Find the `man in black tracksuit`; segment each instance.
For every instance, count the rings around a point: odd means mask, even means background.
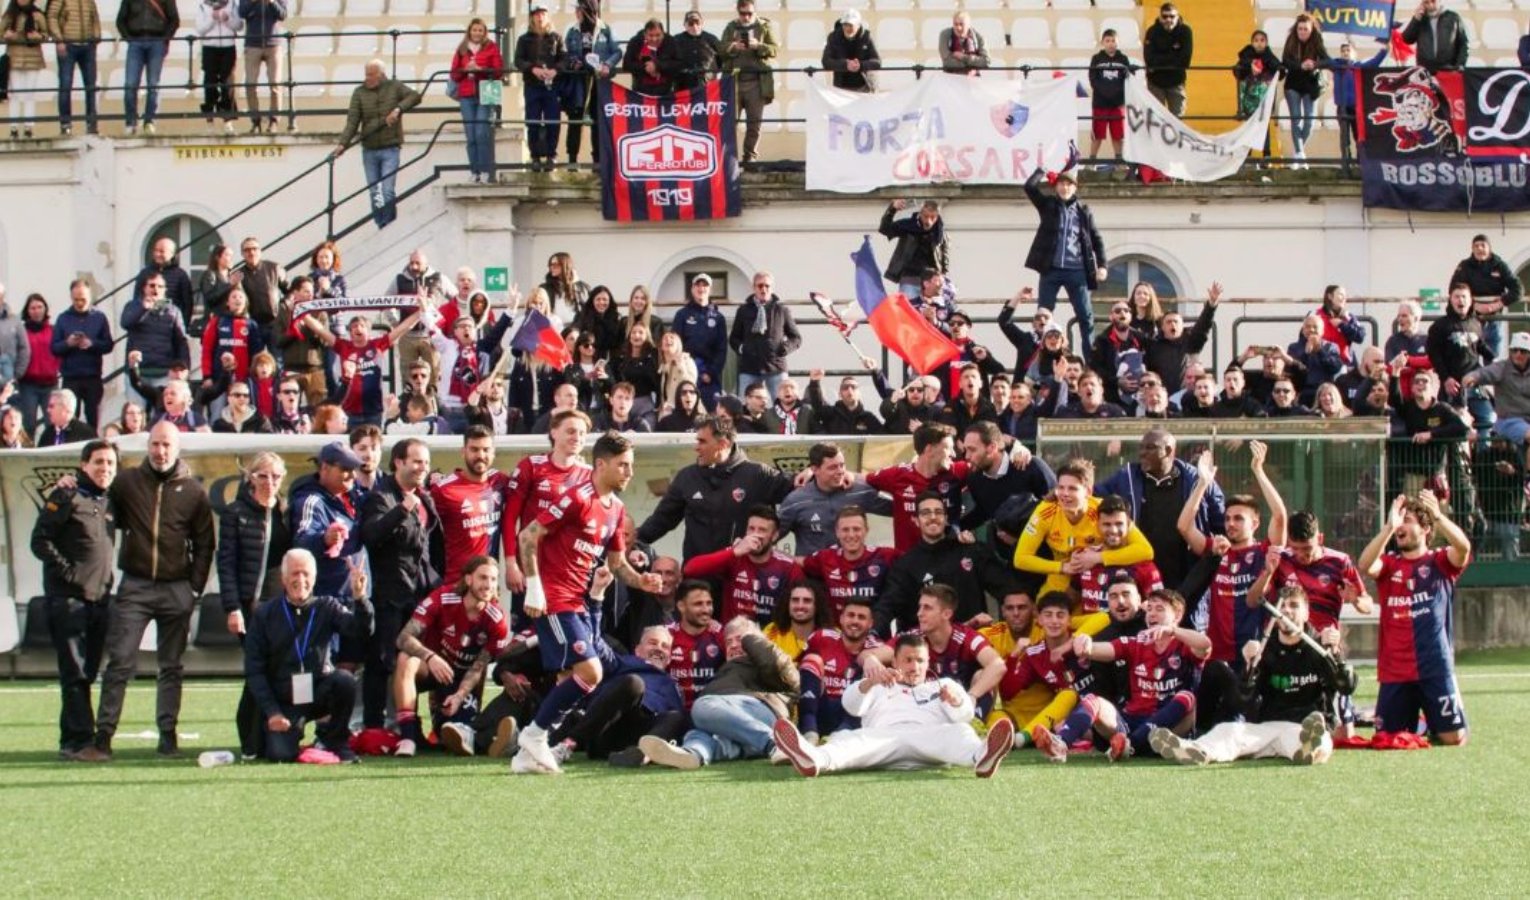
[[[106,637],[110,610],[108,593],[114,576],[112,531],[113,523],[107,492],[118,471],[118,455],[114,445],[97,439],[82,447],[80,469],[75,475],[76,486],[69,490],[58,488],[51,492],[31,534],[31,551],[43,564],[44,600],[29,610],[29,615],[46,615],[58,660],[61,701],[59,758],[69,760],[93,742],[94,718],[90,692],[99,670]]]
[[[369,632],[372,605],[366,598],[365,570],[353,570],[350,586],[355,602],[354,610],[337,598],[312,594],[318,568],[311,553],[295,549],[282,558],[283,595],[256,609],[245,643],[245,673],[247,684],[265,719],[265,753],[272,762],[296,761],[306,722],[317,722],[318,747],[336,754],[343,762],[357,761],[348,744],[348,726],[355,699],[355,677],[349,672],[334,667],[330,659],[331,640],[338,634],[360,641]]]
[[[965,623],[988,611],[986,596],[990,595],[1002,602],[1004,596],[1021,590],[1021,583],[1015,571],[997,559],[984,543],[964,544],[948,534],[948,520],[944,501],[940,494],[930,491],[916,499],[916,509],[921,541],[895,562],[888,573],[883,592],[874,610],[875,628],[879,635],[892,636],[891,624],[895,619],[903,630],[914,626],[920,589],[931,583],[945,584],[955,589],[959,603],[953,621]]]
[[[362,505],[359,521],[362,544],[366,547],[374,581],[375,620],[367,651],[363,680],[363,720],[365,728],[383,727],[390,683],[398,653],[395,642],[416,605],[441,583],[445,550],[441,521],[426,485],[431,465],[429,446],[415,437],[396,442],[389,457],[393,474],[384,476]]]
[[[654,510],[638,529],[638,540],[652,545],[684,521],[683,556],[685,560],[729,546],[746,532],[749,509],[756,504],[779,504],[793,488],[793,478],[773,468],[750,460],[735,444],[736,434],[731,425],[709,417],[696,430],[697,463],[678,471]]]

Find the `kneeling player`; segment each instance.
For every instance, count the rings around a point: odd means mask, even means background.
[[[1149,752],[1149,734],[1154,727],[1166,727],[1179,734],[1188,734],[1194,723],[1195,701],[1194,690],[1196,669],[1210,653],[1210,641],[1204,634],[1178,626],[1186,603],[1177,592],[1166,589],[1152,592],[1143,603],[1147,626],[1138,636],[1097,643],[1085,634],[1074,638],[1074,651],[1079,658],[1100,662],[1125,661],[1130,693],[1122,711],[1098,696],[1085,697],[1057,735],[1036,733],[1037,745],[1051,760],[1065,762],[1067,745],[1091,726],[1102,736],[1108,736],[1110,761],[1118,761],[1132,754]]]
[[[924,637],[915,633],[905,633],[896,640],[893,670],[883,670],[880,678],[864,678],[847,689],[842,700],[847,713],[861,717],[861,729],[843,732],[821,747],[809,744],[787,718],[776,721],[773,731],[776,746],[785,753],[799,773],[810,778],[822,772],[877,768],[910,769],[950,765],[971,765],[977,777],[989,778],[1012,747],[1013,727],[1007,719],[999,721],[983,739],[970,726],[975,702],[962,686],[948,677],[928,681],[930,652]]]
[[[480,687],[489,664],[509,646],[509,632],[506,618],[497,603],[498,565],[491,556],[476,556],[466,563],[458,585],[437,591],[418,605],[396,641],[399,652],[393,683],[400,739],[395,756],[413,756],[424,739],[416,709],[419,690],[429,692],[432,715],[442,745],[457,755],[474,755],[474,733],[470,724],[478,711]]]
[[[1325,628],[1316,641],[1305,633],[1310,611],[1304,589],[1292,584],[1279,589],[1279,626],[1264,642],[1248,641],[1244,647],[1246,682],[1251,694],[1246,705],[1251,721],[1221,723],[1196,740],[1185,740],[1166,728],[1154,728],[1149,737],[1152,749],[1169,760],[1194,765],[1248,758],[1282,757],[1304,765],[1325,763],[1333,751],[1327,717],[1337,712],[1337,696],[1354,691],[1355,672],[1338,656],[1340,633],[1336,627]]]

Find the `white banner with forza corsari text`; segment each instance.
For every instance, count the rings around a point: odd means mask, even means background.
[[[1079,80],[1073,75],[1049,80],[1012,81],[994,77],[977,78],[936,72],[903,89],[870,95],[832,88],[813,82],[806,101],[806,188],[856,194],[888,186],[953,183],[1022,185],[1035,169],[1058,170],[1066,164],[1078,132]]]
[[[1152,167],[1175,179],[1194,182],[1216,181],[1236,173],[1244,163],[1250,150],[1262,148],[1276,96],[1280,93],[1279,81],[1272,83],[1256,113],[1232,131],[1219,135],[1204,135],[1190,128],[1148,92],[1144,75],[1139,74],[1127,80],[1123,155],[1126,161]]]

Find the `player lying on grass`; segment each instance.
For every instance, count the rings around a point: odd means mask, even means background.
[[[416,709],[419,690],[428,692],[432,716],[442,747],[457,755],[474,755],[474,736],[471,724],[479,710],[484,677],[490,664],[509,647],[510,634],[506,617],[498,602],[499,566],[491,556],[478,556],[467,561],[458,585],[440,589],[419,604],[397,639],[399,654],[394,673],[393,686],[400,740],[394,755],[413,756],[425,741]]]
[[[861,717],[862,728],[837,733],[822,747],[807,742],[789,719],[779,719],[772,728],[776,745],[802,776],[811,777],[827,772],[877,768],[910,769],[954,765],[971,766],[978,777],[989,778],[1012,747],[1013,726],[1008,719],[999,720],[983,739],[969,725],[974,713],[974,701],[960,684],[949,678],[928,680],[930,656],[928,644],[918,633],[905,633],[896,640],[893,669],[881,669],[875,679],[869,676],[853,684],[842,697],[846,712]]]
[[[1190,766],[1244,759],[1282,757],[1304,765],[1325,763],[1333,752],[1328,719],[1336,713],[1338,695],[1352,693],[1356,684],[1354,670],[1339,657],[1340,633],[1336,627],[1325,628],[1314,641],[1306,632],[1309,614],[1306,592],[1295,584],[1280,588],[1277,626],[1264,641],[1248,641],[1244,646],[1247,721],[1221,723],[1196,740],[1186,740],[1167,728],[1155,727],[1148,736],[1153,750],[1165,758]]]
[[[1129,696],[1122,710],[1095,694],[1083,699],[1057,734],[1039,732],[1033,735],[1039,749],[1052,761],[1066,762],[1068,745],[1091,727],[1108,741],[1108,756],[1114,762],[1150,750],[1149,735],[1153,727],[1166,727],[1180,734],[1188,734],[1194,723],[1196,670],[1210,652],[1210,640],[1200,632],[1178,627],[1186,602],[1176,591],[1166,589],[1152,592],[1143,602],[1147,628],[1137,635],[1098,643],[1086,635],[1075,636],[1073,649],[1078,658],[1099,662],[1125,661],[1128,666]]]

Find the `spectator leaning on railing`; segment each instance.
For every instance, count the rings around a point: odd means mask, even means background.
[[[1530,444],[1530,333],[1522,332],[1514,335],[1510,342],[1507,360],[1496,361],[1475,370],[1462,379],[1463,386],[1469,388],[1481,385],[1489,385],[1495,388],[1494,410],[1496,417],[1493,427],[1494,434],[1508,439],[1521,446]]]
[[[686,12],[683,30],[672,36],[665,55],[661,59],[661,66],[677,90],[691,90],[701,87],[712,76],[718,72],[721,46],[717,36],[703,29],[703,13],[694,9]]]
[[[101,37],[100,15],[95,0],[50,0],[46,8],[48,33],[56,42],[59,67],[58,88],[58,105],[61,134],[66,137],[72,135],[72,94],[74,71],[78,67],[85,100],[87,134],[98,134],[96,86],[97,80],[97,44]]]
[[[990,65],[990,59],[983,36],[972,28],[970,16],[965,10],[954,14],[951,27],[942,30],[938,39],[939,50],[943,70],[975,76]]]
[[[599,19],[599,0],[579,0],[576,6],[577,24],[569,28],[564,38],[565,55],[555,84],[563,110],[569,120],[565,146],[569,165],[576,164],[580,154],[583,129],[582,120],[591,120],[592,159],[598,163],[600,153],[599,142],[598,85],[603,80],[608,80],[622,61],[623,48],[613,35],[610,25]],[[687,22],[697,12],[687,13]]]
[[[1170,2],[1160,5],[1158,20],[1145,31],[1143,51],[1149,92],[1176,116],[1183,116],[1187,98],[1185,89],[1188,69],[1193,59],[1193,34],[1189,25],[1183,22],[1179,10]]]
[[[870,33],[864,24],[859,10],[852,8],[843,13],[828,36],[822,56],[822,66],[831,72],[833,86],[840,89],[868,93],[876,91],[875,70],[881,67],[881,59]]]
[[[396,219],[395,184],[403,138],[402,114],[421,103],[421,95],[401,82],[386,77],[384,62],[374,58],[366,64],[363,82],[352,94],[345,127],[332,154],[338,158],[358,136],[362,145],[362,157],[368,185],[372,197],[373,221],[381,229]]]
[[[770,20],[756,15],[754,0],[738,0],[736,5],[737,17],[725,27],[720,39],[722,65],[736,78],[737,100],[746,120],[745,136],[741,157],[742,162],[750,163],[756,160],[764,106],[774,102],[774,79],[771,67],[778,51]]]

